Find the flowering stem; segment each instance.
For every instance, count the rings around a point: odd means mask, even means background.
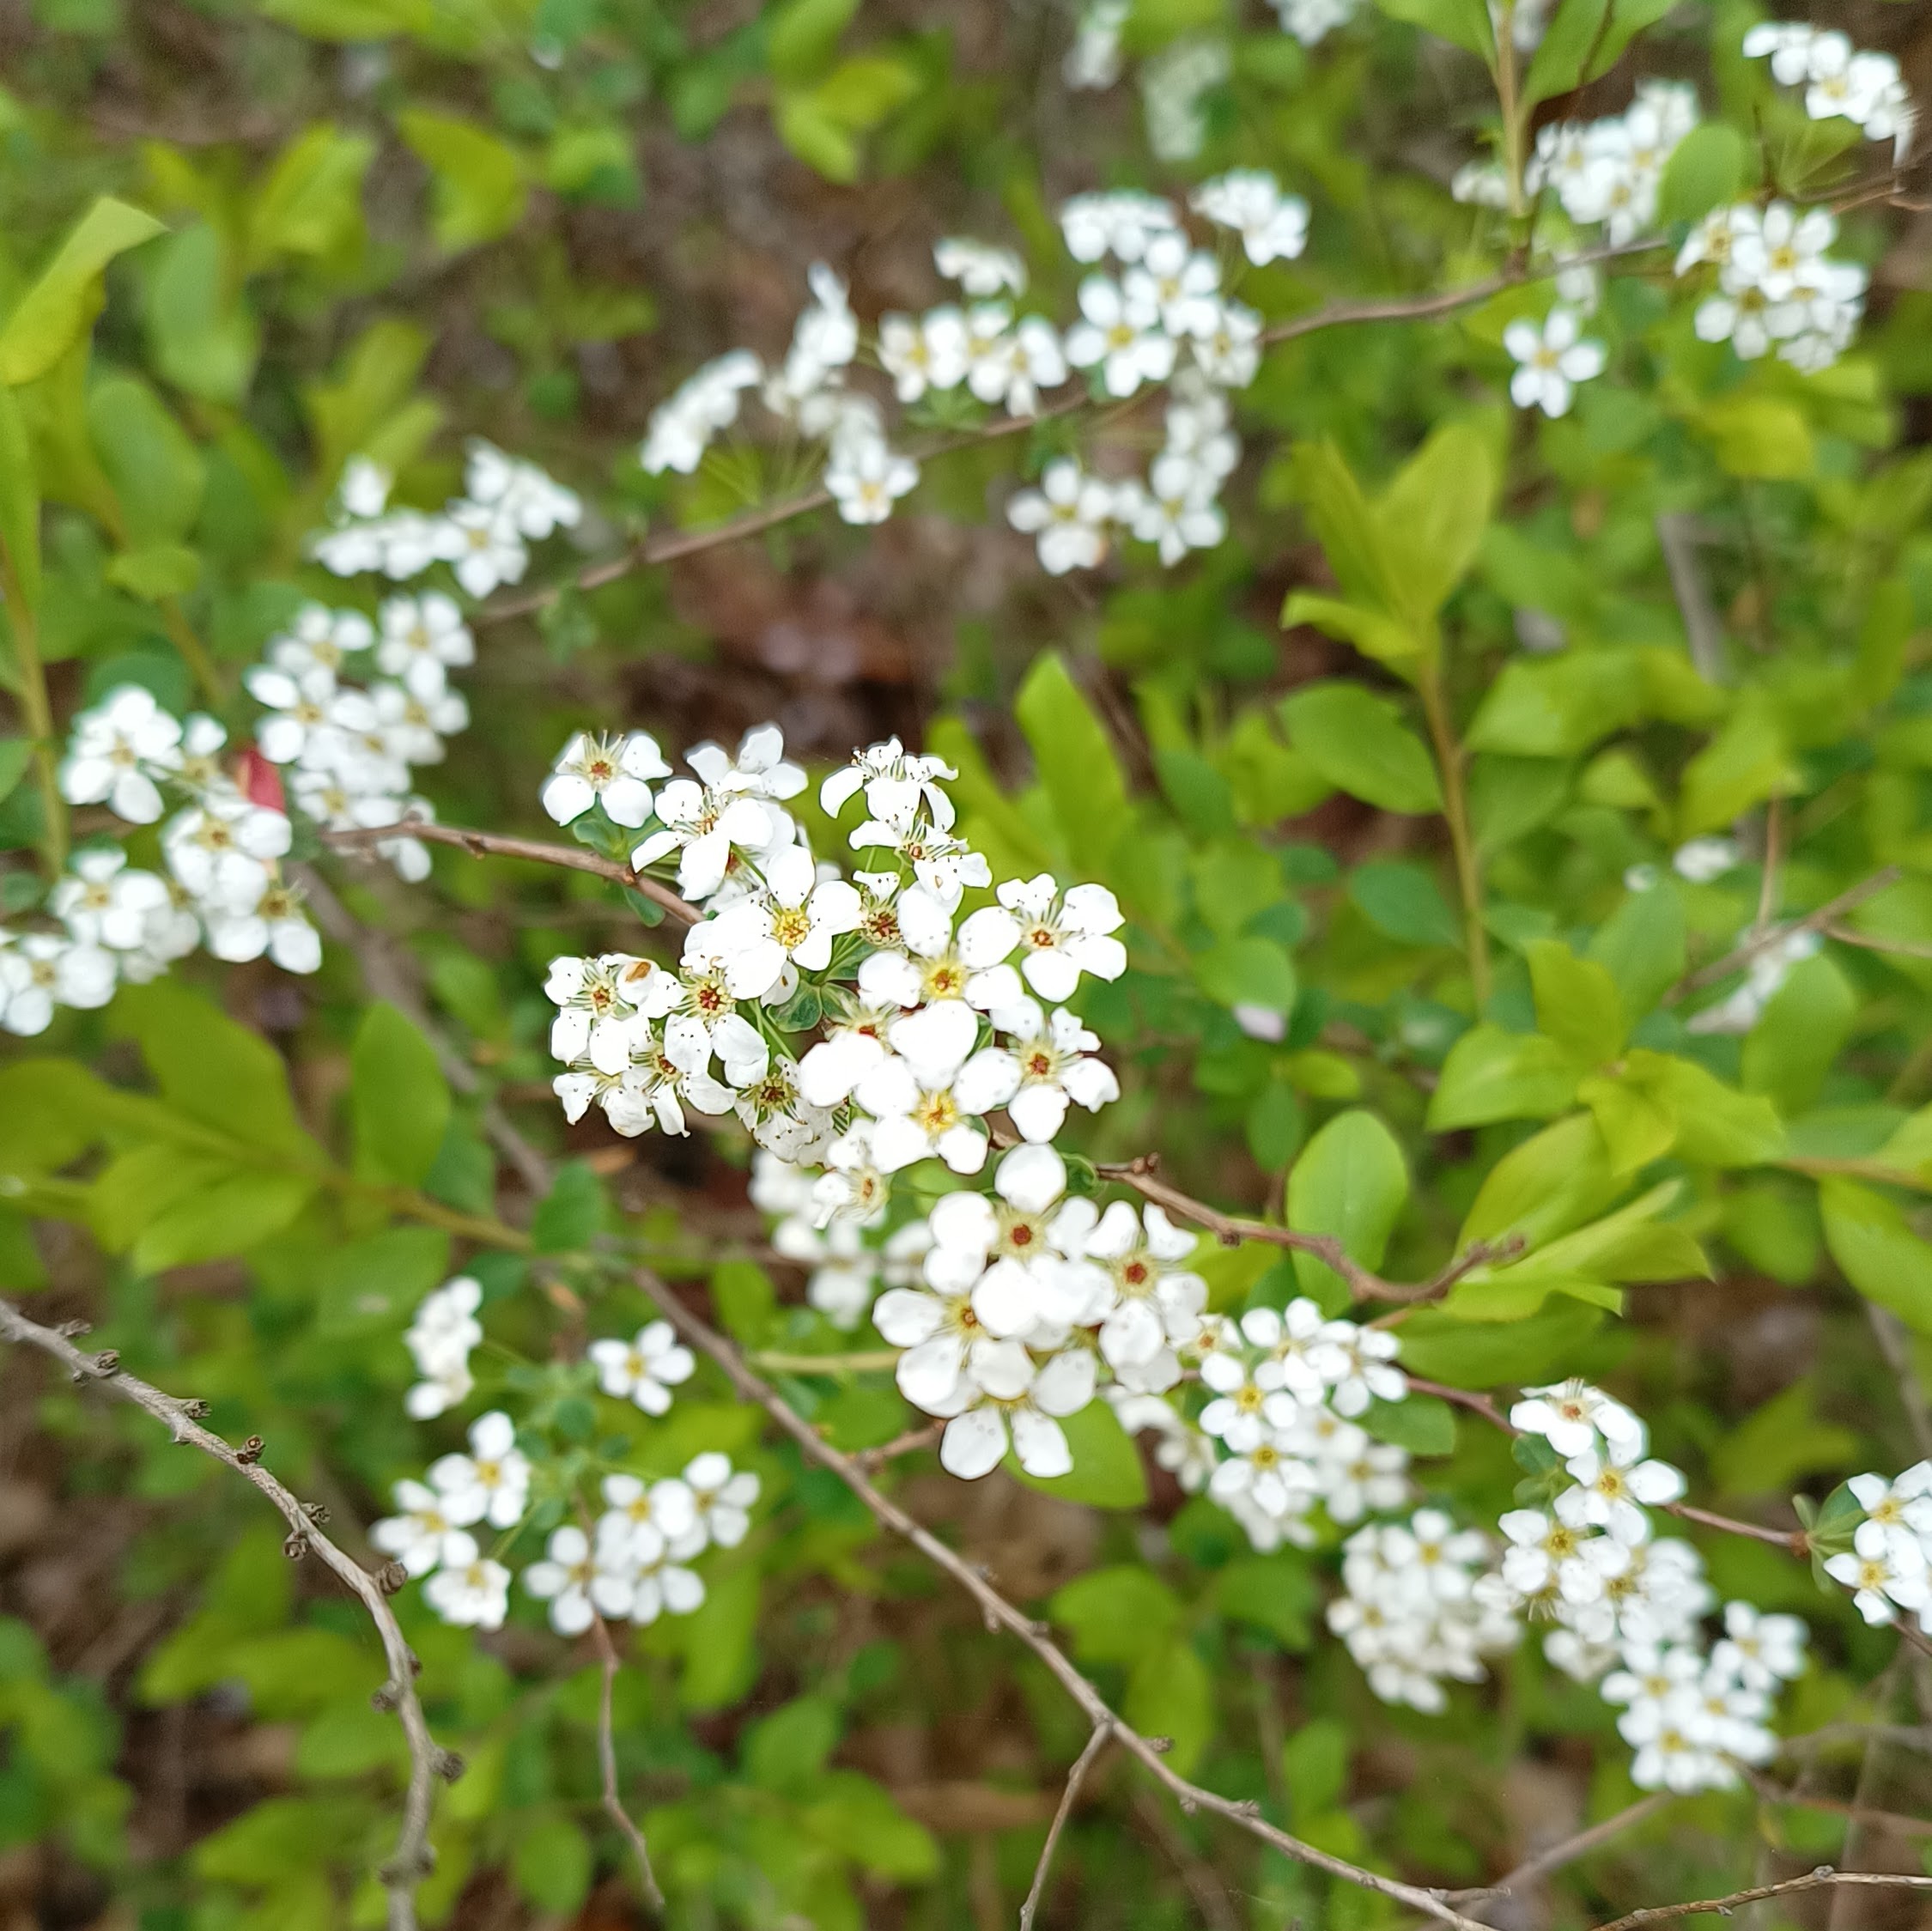
[[[1478,1016],[1491,997],[1492,978],[1485,927],[1483,921],[1480,870],[1469,821],[1464,774],[1464,754],[1450,720],[1437,670],[1431,665],[1419,674],[1417,683],[1435,750],[1463,912],[1467,949]]]
[[[32,755],[42,803],[43,823],[40,844],[49,878],[57,877],[64,865],[67,847],[67,815],[58,782],[53,721],[38,642],[36,622],[3,547],[0,547],[0,597],[3,597],[9,623],[19,681],[17,695],[33,749]]]

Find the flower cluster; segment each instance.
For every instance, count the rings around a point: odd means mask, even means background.
[[[440,563],[448,565],[465,593],[480,598],[501,585],[520,582],[528,565],[530,544],[579,523],[582,509],[579,498],[532,464],[511,458],[480,440],[470,444],[464,493],[436,513],[388,507],[393,478],[367,458],[354,458],[344,471],[331,527],[311,539],[310,553],[326,570],[343,578],[375,572],[395,581],[411,581]]]
[[[1917,1611],[1922,1629],[1932,1633],[1932,1462],[1921,1460],[1889,1483],[1876,1473],[1853,1477],[1846,1487],[1863,1514],[1854,1533],[1852,1549],[1828,1556],[1824,1565],[1828,1575],[1854,1591],[1854,1603],[1868,1624],[1882,1624],[1894,1622],[1900,1609]]]
[[[405,1410],[415,1419],[430,1419],[466,1400],[474,1388],[469,1357],[483,1339],[483,1329],[477,1317],[483,1298],[481,1284],[471,1276],[458,1276],[423,1298],[404,1339],[422,1379],[405,1396]]]
[[[1916,109],[1902,79],[1898,62],[1888,53],[1856,50],[1844,33],[1799,21],[1761,22],[1747,31],[1741,47],[1747,58],[1768,58],[1774,78],[1783,85],[1805,88],[1804,108],[1813,120],[1844,118],[1856,124],[1868,139],[1893,141],[1897,163],[1905,163],[1916,122]]]
[[[1589,123],[1554,123],[1542,129],[1525,173],[1525,186],[1533,195],[1546,187],[1553,191],[1569,220],[1580,226],[1601,226],[1610,244],[1623,244],[1647,233],[1654,224],[1663,170],[1676,146],[1698,122],[1695,91],[1685,82],[1641,82],[1634,102],[1625,113]]]
[[[1774,202],[1763,209],[1749,203],[1715,209],[1692,231],[1676,259],[1680,276],[1708,264],[1716,270],[1717,291],[1698,305],[1693,321],[1697,334],[1705,342],[1728,342],[1742,360],[1759,359],[1775,348],[1779,357],[1807,373],[1828,367],[1851,342],[1862,313],[1868,275],[1861,264],[1830,259],[1826,253],[1838,235],[1836,217],[1826,208],[1801,211],[1786,202]]]
[[[908,1287],[919,1278],[919,1266],[933,1242],[929,1225],[922,1216],[886,1235],[877,1223],[866,1225],[849,1217],[833,1218],[821,1227],[815,1213],[815,1181],[803,1169],[761,1148],[753,1157],[750,1193],[753,1205],[774,1218],[769,1243],[779,1254],[807,1270],[806,1302],[841,1331],[855,1330],[867,1314],[880,1287]]]
[[[1489,1564],[1489,1540],[1479,1531],[1456,1528],[1451,1518],[1439,1509],[1422,1508],[1404,1522],[1372,1525],[1355,1532],[1344,1545],[1342,1576],[1345,1594],[1328,1606],[1327,1619],[1382,1700],[1438,1714],[1447,1706],[1443,1679],[1477,1683],[1486,1675],[1483,1658],[1513,1649],[1521,1634],[1517,1619],[1508,1609],[1475,1587]]]
[[[1038,489],[1019,492],[1009,507],[1010,521],[1037,539],[1042,563],[1054,574],[1099,564],[1115,531],[1155,546],[1166,564],[1223,540],[1226,523],[1215,499],[1239,457],[1224,396],[1254,380],[1261,348],[1261,317],[1224,291],[1222,263],[1192,240],[1175,205],[1149,194],[1121,192],[1075,196],[1060,211],[1064,241],[1073,259],[1097,268],[1078,288],[1079,319],[1063,332],[1043,316],[1014,312],[1027,284],[1024,266],[1012,252],[961,238],[939,242],[934,264],[969,299],[942,303],[922,314],[886,313],[868,345],[840,279],[822,264],[810,271],[814,301],[799,319],[785,362],[770,371],[750,350],[736,349],[702,368],[654,412],[640,458],[647,471],[694,473],[714,438],[738,422],[743,395],[752,390],[792,431],[823,445],[823,485],[848,523],[883,522],[919,480],[917,462],[890,445],[881,403],[848,379],[867,348],[902,406],[966,392],[975,404],[1029,417],[1075,372],[1084,372],[1098,393],[1125,398],[1149,385],[1176,384],[1164,445],[1146,477],[1102,478],[1070,457],[1048,463]],[[1191,198],[1196,214],[1238,236],[1246,258],[1258,264],[1298,256],[1305,244],[1308,209],[1265,172],[1240,169],[1206,183]]]

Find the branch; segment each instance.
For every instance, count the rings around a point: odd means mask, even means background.
[[[629,1842],[637,1867],[641,1890],[649,1910],[661,1917],[665,1909],[665,1898],[654,1874],[646,1837],[622,1803],[615,1750],[613,1704],[615,1681],[622,1663],[605,1618],[593,1612],[593,1625],[602,1665],[598,1728],[598,1748],[602,1784],[601,1801],[604,1811]]]
[[[637,570],[657,567],[750,538],[831,504],[830,493],[822,485],[708,528],[647,539],[582,570],[563,585],[526,592],[493,602],[471,615],[471,624],[478,628],[540,612],[569,591],[582,593],[605,586]],[[1534,268],[1516,263],[1485,280],[1423,297],[1333,302],[1261,331],[1260,345],[1272,347],[1328,329],[1358,323],[1425,320],[1479,303],[1512,287],[1549,278],[1566,269],[1654,251],[1665,243],[1649,240],[1589,251]],[[921,465],[959,451],[1031,434],[1042,424],[1098,406],[1097,398],[1078,392],[1031,416],[999,418],[910,452]],[[1133,401],[1157,394],[1165,384],[1150,384]]]
[[[1473,1903],[1492,1898],[1508,1896],[1527,1882],[1576,1861],[1656,1813],[1673,1800],[1675,1794],[1662,1790],[1643,1798],[1621,1811],[1525,1860],[1493,1884],[1449,1893],[1454,1901]]]
[[[115,1353],[85,1354],[61,1330],[41,1326],[0,1299],[0,1338],[39,1350],[66,1366],[76,1383],[93,1382],[166,1424],[176,1443],[191,1444],[240,1474],[266,1497],[289,1526],[286,1551],[296,1558],[312,1549],[361,1600],[378,1630],[389,1670],[389,1681],[375,1694],[379,1707],[395,1709],[404,1734],[410,1765],[401,1829],[395,1852],[378,1873],[387,1893],[388,1931],[416,1931],[416,1885],[432,1867],[434,1855],[428,1843],[434,1779],[460,1775],[461,1760],[439,1748],[430,1734],[413,1682],[418,1666],[387,1600],[388,1588],[402,1582],[400,1566],[391,1563],[375,1576],[368,1572],[319,1531],[319,1518],[259,1463],[261,1440],[252,1437],[240,1451],[198,1424],[205,1405],[173,1397],[120,1370]]]
[[[1083,1710],[1094,1728],[1114,1737],[1189,1810],[1206,1810],[1224,1817],[1294,1861],[1389,1898],[1461,1931],[1490,1931],[1446,1903],[1440,1892],[1411,1885],[1349,1863],[1267,1824],[1255,1804],[1226,1798],[1184,1779],[1165,1762],[1159,1747],[1124,1722],[1050,1638],[1044,1626],[1027,1617],[993,1588],[982,1574],[878,1489],[854,1459],[833,1447],[746,1365],[731,1344],[694,1315],[664,1282],[641,1270],[633,1278],[692,1347],[714,1361],[742,1397],[761,1406],[811,1460],[836,1475],[883,1526],[904,1538],[963,1588],[978,1605],[988,1629],[1012,1634],[1034,1654]]]
[[[1728,1915],[1738,1907],[1767,1899],[1818,1889],[1847,1885],[1932,1890],[1932,1877],[1896,1873],[1839,1872],[1828,1866],[1820,1866],[1804,1875],[1735,1892],[1720,1898],[1640,1909],[1596,1928],[1595,1931],[1634,1931],[1637,1927],[1707,1912]]]
[[[1681,1518],[1725,1533],[1739,1535],[1778,1546],[1801,1558],[1809,1553],[1808,1537],[1804,1530],[1780,1531],[1707,1511],[1680,1501],[1661,1504],[1665,1510]]]
[[[1098,1176],[1132,1186],[1147,1199],[1212,1233],[1224,1245],[1233,1246],[1244,1240],[1259,1241],[1316,1257],[1343,1278],[1354,1298],[1411,1305],[1437,1299],[1474,1268],[1521,1251],[1523,1243],[1520,1236],[1498,1242],[1477,1242],[1429,1281],[1411,1284],[1388,1282],[1352,1260],[1335,1236],[1305,1233],[1227,1213],[1200,1202],[1158,1177],[1158,1156],[1145,1155],[1127,1162],[1097,1164]]]
[[[391,839],[410,838],[425,842],[444,844],[467,851],[473,857],[500,856],[546,864],[590,873],[635,890],[661,906],[671,917],[688,926],[701,923],[703,914],[659,881],[579,847],[563,846],[410,818],[387,826],[319,831],[322,842],[343,850],[359,850]]]
[[[1019,1915],[1019,1931],[1030,1931],[1043,1893],[1058,1842],[1073,1807],[1085,1776],[1112,1738],[1111,1728],[1097,1724],[1081,1753],[1070,1770],[1060,1800],[1052,1820],[1037,1862],[1033,1879]]]
[[[1717,960],[1686,975],[1662,995],[1662,1005],[1671,1005],[1745,967],[1760,953],[1800,932],[1822,930],[1832,926],[1843,914],[1890,887],[1903,876],[1901,866],[1889,865],[1842,892],[1803,917],[1772,929],[1753,931],[1743,942]]]
[[[1833,924],[1825,928],[1825,936],[1836,942],[1880,953],[1932,960],[1932,944],[1890,937],[1881,937],[1861,932],[1854,928]]]

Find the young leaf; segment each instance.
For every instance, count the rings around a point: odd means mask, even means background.
[[[1932,1247],[1911,1231],[1896,1201],[1879,1191],[1836,1175],[1820,1182],[1820,1199],[1827,1246],[1835,1261],[1853,1286],[1868,1299],[1893,1311],[1920,1334],[1932,1335]]]
[[[1290,1172],[1286,1198],[1287,1224],[1297,1231],[1338,1236],[1350,1258],[1370,1270],[1379,1266],[1409,1190],[1408,1171],[1400,1148],[1387,1126],[1371,1113],[1355,1109],[1332,1119],[1311,1139]],[[1327,1305],[1348,1297],[1341,1278],[1315,1256],[1297,1252],[1291,1259],[1303,1290]]]
[[[448,1126],[452,1105],[449,1088],[428,1041],[401,1012],[384,1001],[368,1006],[351,1051],[350,1109],[357,1175],[406,1188],[417,1187],[431,1169]]]
[[[40,276],[21,297],[0,335],[0,384],[17,386],[44,375],[88,329],[102,301],[101,276],[110,260],[164,231],[164,225],[149,214],[106,196],[97,200],[69,235]]]
[[[1089,875],[1104,877],[1109,859],[1129,822],[1126,781],[1109,738],[1072,677],[1060,654],[1054,651],[1036,659],[1015,700],[1015,713],[1032,750],[1036,765],[1073,859]]]
[[[1330,784],[1382,809],[1412,815],[1440,811],[1443,802],[1432,758],[1420,739],[1403,724],[1394,703],[1352,683],[1328,682],[1303,685],[1282,701],[1279,711],[1291,743]]]

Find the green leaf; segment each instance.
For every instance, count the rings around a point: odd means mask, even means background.
[[[9,797],[30,768],[33,759],[33,742],[28,738],[18,737],[0,738],[0,803]]]
[[[291,139],[249,200],[246,261],[252,270],[265,267],[279,256],[316,258],[334,254],[353,243],[361,230],[361,191],[363,178],[375,155],[375,142],[367,135],[342,133],[332,123],[320,121]]]
[[[205,466],[199,451],[148,384],[132,376],[112,376],[94,383],[88,396],[87,425],[100,464],[113,487],[125,519],[127,537],[133,545],[177,542],[192,528],[199,511],[205,484]]]
[[[144,319],[155,369],[174,388],[210,401],[238,404],[247,390],[260,350],[260,327],[242,289],[229,283],[222,241],[212,226],[201,222],[171,236],[154,250],[147,281]]]
[[[1677,0],[1614,0],[1608,25],[1582,76],[1586,81],[1594,79],[1608,71],[1639,32],[1663,19],[1672,9]]]
[[[1401,1149],[1388,1128],[1371,1113],[1354,1109],[1331,1119],[1310,1140],[1290,1173],[1286,1194],[1286,1223],[1294,1231],[1338,1236],[1350,1258],[1371,1271],[1379,1266],[1409,1191],[1409,1177]],[[1341,1278],[1315,1256],[1297,1252],[1291,1259],[1303,1289],[1326,1305],[1345,1304],[1349,1296]]]
[[[1503,1384],[1536,1384],[1577,1372],[1577,1351],[1602,1322],[1601,1309],[1561,1301],[1528,1318],[1510,1325],[1466,1321],[1434,1307],[1416,1309],[1401,1328],[1403,1364],[1424,1376],[1461,1389],[1489,1389]]]
[[[1643,1049],[1633,1049],[1625,1056],[1625,1077],[1670,1112],[1676,1122],[1676,1151],[1692,1164],[1726,1168],[1757,1164],[1779,1158],[1785,1150],[1784,1129],[1774,1105],[1762,1096],[1737,1092],[1692,1060]]]
[[[143,986],[123,986],[111,1014],[117,1029],[136,1039],[165,1099],[191,1120],[248,1147],[316,1162],[319,1151],[296,1120],[283,1060],[266,1039],[235,1022],[178,981],[164,980]]]
[[[1285,598],[1280,620],[1285,628],[1308,623],[1352,645],[1362,653],[1400,671],[1404,665],[1424,655],[1425,641],[1405,621],[1353,602],[1296,590]]]
[[[162,232],[165,226],[153,216],[111,197],[98,198],[69,235],[41,275],[20,299],[0,336],[0,384],[17,386],[44,375],[89,329],[102,301],[101,276],[109,261]]]
[[[813,90],[811,97],[818,112],[839,127],[858,133],[873,129],[920,90],[919,73],[903,61],[887,55],[863,55],[845,60]]]
[[[1238,1005],[1254,1005],[1285,1015],[1293,1011],[1297,988],[1293,962],[1285,950],[1276,942],[1256,935],[1224,940],[1194,958],[1195,981],[1214,1001],[1230,1009]]]
[[[137,1273],[151,1274],[175,1266],[242,1254],[290,1225],[313,1194],[318,1182],[313,1175],[234,1171],[166,1207],[141,1230],[129,1254]]]
[[[1143,1506],[1148,1498],[1145,1475],[1137,1450],[1107,1403],[1097,1400],[1060,1422],[1073,1460],[1071,1471],[1064,1476],[1044,1479],[1030,1475],[1009,1456],[1007,1471],[1024,1485],[1087,1506],[1115,1509],[1133,1509]]]
[[[540,1253],[580,1252],[587,1248],[606,1224],[607,1211],[603,1187],[594,1170],[584,1161],[568,1161],[558,1167],[550,1192],[537,1207],[530,1227],[536,1250]]]
[[[1820,1183],[1820,1199],[1827,1248],[1847,1279],[1867,1298],[1891,1310],[1917,1333],[1932,1336],[1932,1246],[1911,1232],[1898,1204],[1885,1193],[1838,1175],[1830,1175]]]
[[[1577,87],[1591,53],[1603,33],[1612,0],[1561,0],[1539,44],[1522,88],[1522,100],[1526,107]]]
[[[451,253],[496,239],[515,228],[527,205],[528,188],[525,163],[515,150],[483,126],[465,118],[410,107],[398,114],[398,125],[408,144],[432,170],[434,179],[432,222],[439,246]]]
[[[933,1877],[939,1868],[939,1849],[928,1830],[901,1811],[884,1788],[858,1772],[840,1768],[823,1774],[817,1785],[823,1794],[802,1811],[799,1819],[806,1830],[864,1868],[881,1877],[902,1882],[915,1882]]]
[[[1445,1060],[1426,1117],[1430,1131],[1438,1132],[1514,1119],[1548,1117],[1571,1105],[1583,1068],[1559,1043],[1540,1034],[1513,1034],[1492,1023],[1483,1021],[1461,1035]]]
[[[545,1911],[560,1914],[573,1913],[587,1896],[592,1868],[592,1849],[582,1830],[567,1817],[550,1814],[524,1828],[516,1843],[510,1866],[518,1888],[530,1901]]]
[[[840,1736],[841,1726],[838,1707],[830,1697],[817,1695],[798,1697],[749,1726],[742,1748],[742,1762],[753,1783],[780,1793],[805,1791],[822,1769]]]
[[[1658,215],[1662,222],[1694,222],[1714,209],[1736,201],[1745,186],[1752,154],[1745,134],[1725,122],[1713,119],[1691,130],[1673,150],[1664,167],[1658,194]]]
[[[1216,1574],[1211,1598],[1219,1613],[1267,1631],[1285,1650],[1297,1651],[1307,1649],[1312,1636],[1312,1616],[1320,1598],[1306,1558],[1285,1551],[1237,1558]]]
[[[1817,454],[1806,415],[1792,402],[1759,392],[1721,396],[1697,405],[1687,418],[1692,428],[1710,441],[1719,465],[1733,477],[1795,481],[1810,476]]]
[[[374,42],[432,27],[435,15],[435,0],[256,0],[261,14],[311,39],[348,43]]]
[[[1377,0],[1382,10],[1392,18],[1413,24],[1468,51],[1487,64],[1494,61],[1494,35],[1488,10],[1482,0]]]
[[[1728,826],[1737,817],[1771,798],[1792,795],[1802,788],[1802,777],[1791,762],[1785,732],[1768,704],[1745,703],[1685,768],[1679,807],[1679,830],[1683,839]]]
[[[1520,1236],[1529,1250],[1596,1216],[1623,1191],[1623,1183],[1612,1174],[1607,1151],[1595,1125],[1586,1113],[1558,1121],[1512,1149],[1491,1169],[1459,1232],[1457,1247],[1463,1249],[1477,1241]]]
[[[775,1315],[776,1297],[773,1284],[762,1267],[749,1260],[727,1260],[719,1262],[712,1270],[711,1286],[714,1303],[725,1327],[744,1347],[756,1347],[764,1345]]]
[[[1636,721],[1643,713],[1642,668],[1636,653],[1623,648],[1577,648],[1545,659],[1515,658],[1504,663],[1468,727],[1465,740],[1472,750],[1527,757],[1569,758]]]
[[[1358,866],[1347,877],[1347,897],[1378,931],[1404,945],[1460,948],[1464,938],[1460,922],[1445,901],[1433,876],[1420,865],[1404,861],[1375,861]]]
[[[409,1322],[420,1302],[450,1273],[451,1238],[447,1231],[428,1226],[397,1226],[333,1248],[325,1257],[317,1272],[316,1331],[319,1334],[346,1337],[398,1332]]]
[[[1386,570],[1394,594],[1393,607],[1420,630],[1430,629],[1447,598],[1473,563],[1490,516],[1498,481],[1489,440],[1467,422],[1451,422],[1433,431],[1386,489],[1376,508]]]
[[[1441,811],[1442,798],[1433,762],[1423,742],[1402,723],[1395,704],[1351,683],[1330,682],[1304,685],[1283,701],[1279,711],[1291,743],[1330,784],[1383,810],[1413,815]]]
[[[1213,1685],[1208,1669],[1190,1642],[1179,1633],[1142,1655],[1131,1672],[1123,1710],[1128,1722],[1144,1736],[1166,1737],[1171,1744],[1166,1758],[1178,1774],[1187,1776],[1199,1762],[1215,1729]]]
[[[452,1104],[450,1091],[433,1048],[415,1025],[393,1006],[380,999],[368,1005],[352,1047],[349,1102],[357,1177],[411,1188],[419,1186],[434,1164],[449,1125]]]
[[[104,570],[105,580],[121,587],[146,602],[159,603],[190,593],[200,581],[202,565],[198,553],[181,543],[164,541],[144,545],[110,558]]]
[[[9,387],[0,386],[0,550],[3,550],[6,571],[29,612],[38,610],[41,596],[40,494],[32,443],[18,404]]]
[[[1628,896],[1592,937],[1589,956],[1607,968],[1619,991],[1622,1011],[1634,1024],[1655,1008],[1663,993],[1683,975],[1686,966],[1686,928],[1682,901],[1674,889],[1656,889]]]
[[[1375,1400],[1361,1418],[1361,1424],[1373,1438],[1401,1447],[1413,1454],[1436,1457],[1454,1454],[1456,1443],[1456,1426],[1453,1409],[1438,1397],[1413,1394],[1400,1401]]]
[[[1838,966],[1828,957],[1819,956],[1799,962],[1769,1002],[1742,1046],[1741,1083],[1747,1091],[1767,1095],[1788,1118],[1814,1104],[1826,1078],[1850,1032],[1858,1008],[1858,995]]]
[[[781,83],[793,88],[817,80],[830,64],[840,36],[858,11],[859,0],[785,0],[772,15],[765,42],[770,74]]]
[[[1135,1563],[1093,1570],[1063,1586],[1048,1601],[1048,1612],[1053,1621],[1071,1632],[1075,1655],[1082,1664],[1128,1663],[1163,1645],[1182,1620],[1182,1606],[1169,1585],[1145,1566]]]
[[[1110,738],[1072,679],[1060,653],[1051,651],[1036,659],[1016,698],[1013,707],[1073,859],[1087,873],[1102,877],[1130,818],[1126,781]]]
[[[1603,964],[1578,957],[1558,940],[1535,940],[1526,948],[1540,1029],[1583,1066],[1598,1066],[1614,1058],[1625,1041],[1628,1029],[1615,980]]]
[[[775,122],[785,146],[827,180],[846,185],[857,180],[860,164],[859,146],[851,131],[827,112],[812,93],[780,93]]]

